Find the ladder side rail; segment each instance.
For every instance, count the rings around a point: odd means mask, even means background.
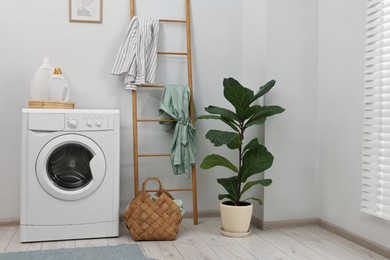
[[[188,79],[188,83],[190,91],[190,106],[189,108],[190,116],[193,126],[195,121],[194,114],[194,110],[193,89],[192,66],[192,60],[191,37],[191,33],[190,4],[190,0],[186,0],[185,6],[186,6],[185,10],[186,14],[186,34],[187,56],[187,61]],[[191,170],[192,188],[193,210],[193,219],[194,225],[198,225],[198,219],[197,186],[196,165],[192,165]]]
[[[132,114],[133,134],[133,154],[134,174],[134,195],[138,194],[139,190],[139,162],[138,157],[139,159],[138,150],[138,129],[137,108],[137,92],[136,90],[132,90]]]

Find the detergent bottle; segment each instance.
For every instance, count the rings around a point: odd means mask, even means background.
[[[44,57],[44,58],[41,65],[37,70],[34,75],[31,84],[31,99],[34,100],[47,100],[48,86],[49,81],[52,75],[54,68],[50,65],[50,61],[49,57]]]
[[[62,74],[61,68],[55,68],[53,74],[50,79],[48,85],[48,100],[52,101],[69,102],[70,98],[70,95],[69,86],[66,80]]]

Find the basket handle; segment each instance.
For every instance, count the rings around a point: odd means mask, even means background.
[[[145,191],[146,187],[146,185],[149,181],[153,180],[159,183],[159,189],[160,191],[164,190],[163,186],[160,180],[158,179],[160,178],[154,177],[148,177],[148,178],[144,180],[142,187],[142,191]]]

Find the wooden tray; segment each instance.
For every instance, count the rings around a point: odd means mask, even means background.
[[[75,105],[75,103],[73,102],[69,102],[51,101],[35,100],[31,100],[28,102],[29,108],[38,108],[57,109],[73,109]]]

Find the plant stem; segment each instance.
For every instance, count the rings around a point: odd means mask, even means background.
[[[240,145],[238,149],[239,151],[239,156],[238,173],[238,179],[237,194],[239,194],[241,193],[241,178],[242,172],[241,174],[242,164],[242,151],[244,132],[245,128],[243,123],[240,123],[240,130],[239,134],[240,138]],[[240,203],[240,195],[238,195],[236,202],[235,203],[237,207]]]

